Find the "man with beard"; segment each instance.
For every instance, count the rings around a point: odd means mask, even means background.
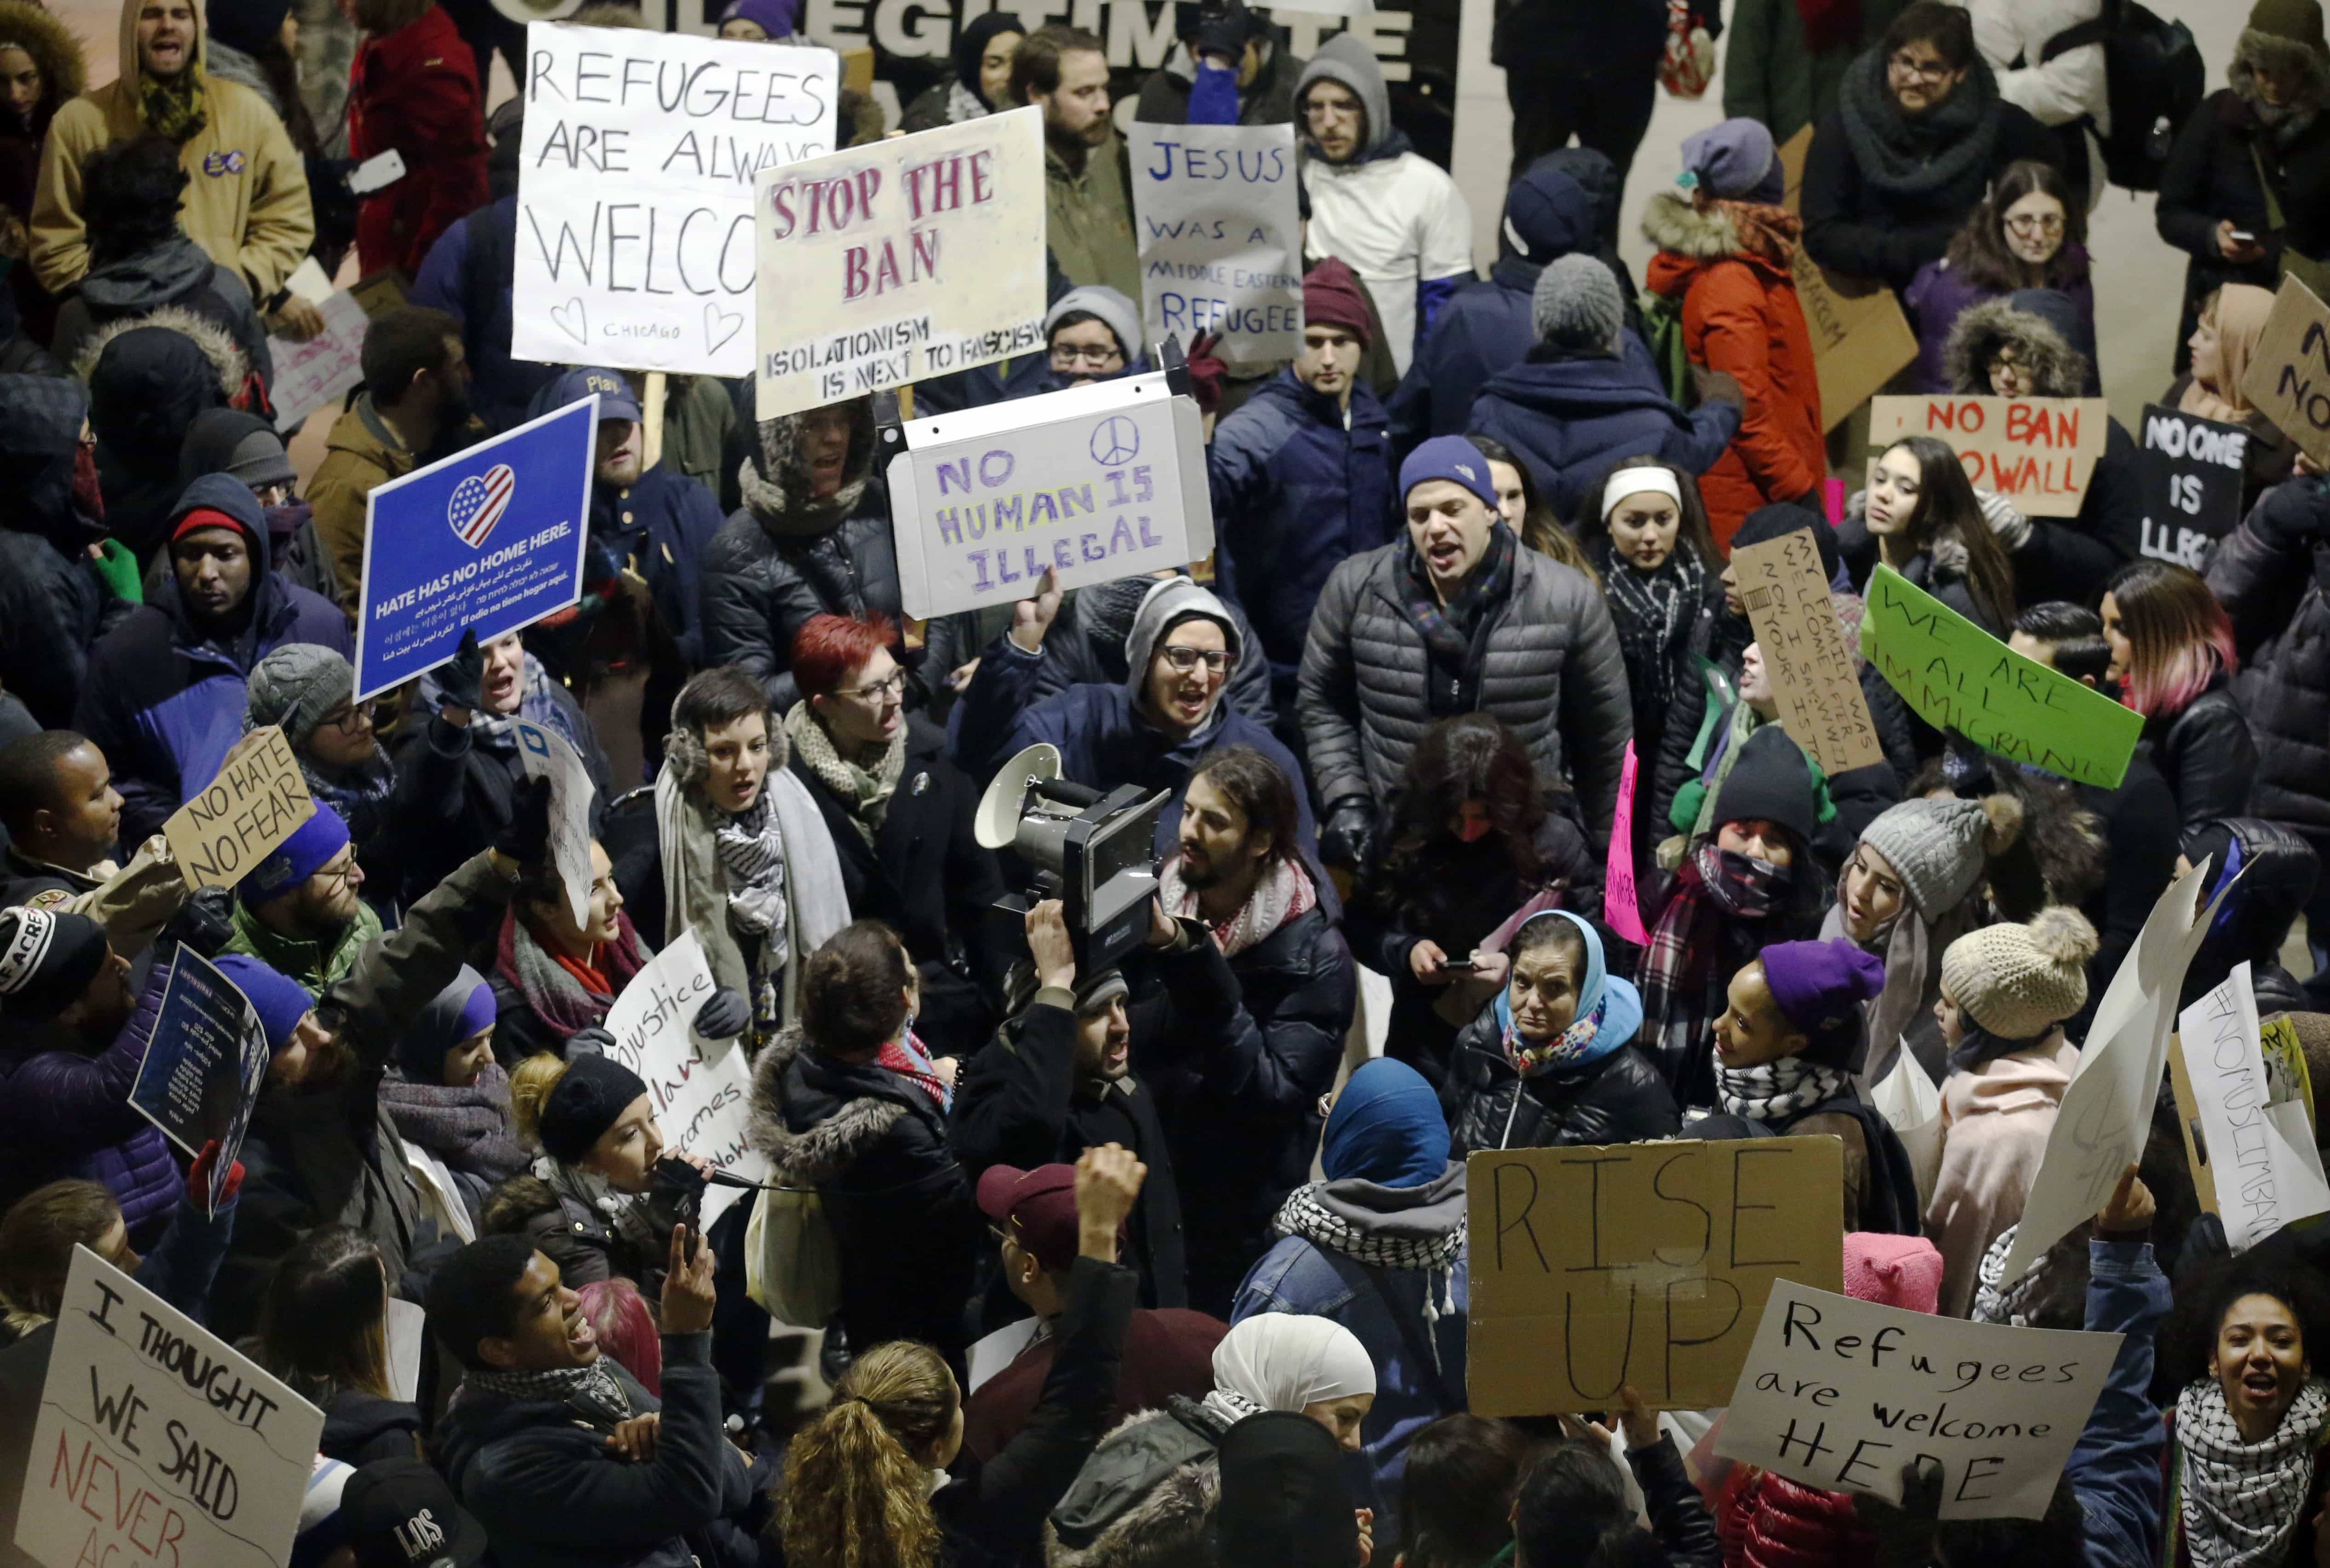
[[[1084,29],[1056,24],[1039,28],[1022,42],[1013,63],[1009,94],[1011,103],[1039,105],[1045,112],[1047,242],[1061,272],[1075,285],[1108,285],[1130,300],[1142,298],[1123,144],[1115,137],[1110,115],[1109,69],[1103,40]]]
[[[232,917],[234,933],[225,950],[249,954],[315,994],[348,974],[365,943],[382,933],[382,921],[358,896],[366,878],[357,864],[347,826],[329,805],[317,799],[312,817],[239,882]]]
[[[308,489],[316,532],[330,560],[336,597],[351,619],[358,613],[369,495],[374,487],[468,446],[487,433],[469,411],[470,375],[459,322],[444,311],[408,306],[390,311],[370,324],[360,355],[365,392],[336,420],[327,437],[327,451]]]

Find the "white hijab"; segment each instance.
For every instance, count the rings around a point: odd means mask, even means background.
[[[1299,1412],[1312,1403],[1377,1393],[1376,1369],[1361,1342],[1342,1325],[1322,1317],[1264,1312],[1238,1322],[1217,1346],[1211,1361],[1217,1390],[1205,1402],[1208,1409],[1233,1422],[1264,1410]]]

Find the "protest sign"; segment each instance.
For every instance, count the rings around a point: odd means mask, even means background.
[[[2179,1015],[2177,1043],[2193,1104],[2192,1116],[2228,1243],[2237,1253],[2290,1223],[2330,1211],[2330,1193],[2304,1100],[2292,1097],[2275,1099],[2265,1060],[2249,964],[2244,961],[2223,981]]]
[[[693,1019],[715,986],[695,931],[689,930],[631,978],[610,1010],[604,1025],[615,1039],[606,1054],[632,1070],[648,1084],[652,1107],[668,1148],[700,1156],[718,1170],[755,1182],[766,1180],[767,1161],[748,1141],[753,1071],[741,1040],[704,1042],[692,1032]],[[743,1194],[741,1189],[711,1185],[704,1193],[700,1217],[706,1229]]]
[[[923,619],[1024,599],[1048,567],[1065,590],[1200,561],[1212,551],[1214,537],[1200,417],[1191,398],[1173,395],[1160,373],[1111,381],[905,423],[905,450],[890,460],[887,479],[903,601],[907,615]]]
[[[271,336],[268,342],[275,376],[270,389],[279,430],[288,430],[317,411],[341,398],[362,379],[360,357],[369,319],[355,297],[344,291],[331,294],[316,305],[325,322],[321,332],[304,343]]]
[[[757,414],[766,420],[1037,349],[1046,304],[1046,181],[1041,111],[1031,106],[760,172],[753,184],[759,267],[785,286],[761,290],[758,298]]]
[[[1783,729],[1830,779],[1847,770],[1886,762],[1836,611],[1811,530],[1800,529],[1763,543],[1738,547],[1732,556],[1742,601],[1748,612]]]
[[[2249,432],[2242,427],[2210,420],[2158,404],[2144,409],[2142,443],[2137,471],[2143,511],[2140,538],[2141,553],[2204,571],[2217,542],[2229,535],[2241,519],[2241,496]]]
[[[1918,341],[1892,290],[1884,286],[1831,277],[1797,244],[1790,270],[1811,342],[1824,430],[1840,425],[1918,355]],[[1776,152],[1783,166],[1785,207],[1798,211],[1803,165],[1814,131],[1808,124]]]
[[[1302,292],[1294,137],[1292,124],[1243,126],[1174,125],[1135,121],[1132,128],[1131,160],[1147,341],[1155,345],[1173,335],[1185,349],[1201,334],[1218,333],[1217,355],[1232,366],[1261,367],[1285,361],[1301,352]]]
[[[1973,486],[2003,495],[2027,516],[2076,517],[2095,465],[2106,448],[2109,408],[2103,399],[2025,398],[1944,395],[1897,395],[1874,397],[1871,405],[1871,449],[1873,455],[1905,437],[1929,436],[1951,447]]]
[[[164,823],[164,835],[183,878],[192,889],[234,885],[313,815],[315,808],[305,779],[287,739],[278,726],[264,726],[251,732],[208,783]]]
[[[258,1017],[239,988],[191,946],[180,943],[175,950],[142,1062],[129,1095],[129,1103],[192,1158],[213,1140],[221,1145],[210,1176],[207,1208],[214,1214],[237,1157],[271,1056]]]
[[[1842,1289],[1842,1142],[1833,1137],[1790,1138],[1474,1152],[1467,1160],[1470,1288],[1467,1383],[1472,1411],[1492,1417],[1608,1409],[1622,1384],[1632,1384],[1652,1408],[1719,1406],[1729,1394],[1753,1337],[1765,1297],[1781,1278]]]
[[[547,777],[551,781],[550,849],[577,927],[585,925],[588,897],[594,877],[591,855],[590,808],[595,790],[584,762],[562,734],[527,721],[517,721],[513,727],[522,766],[528,779]]]
[[[2169,1033],[2186,970],[2205,935],[2217,905],[2198,909],[2210,871],[2207,858],[2175,882],[2157,900],[2135,943],[2119,964],[2096,1011],[2028,1195],[2002,1278],[2018,1280],[2053,1243],[2103,1208],[2125,1167],[2141,1156],[2167,1062]]]
[[[76,1247],[58,1314],[13,1540],[47,1568],[86,1568],[94,1564],[172,1563],[211,1568],[287,1568],[323,1425],[322,1412],[221,1339],[86,1248]]]
[[[1622,940],[1646,947],[1650,939],[1641,917],[1634,872],[1633,821],[1640,765],[1632,738],[1624,748],[1617,803],[1606,858],[1604,920]]]
[[[759,171],[831,153],[837,144],[839,61],[831,50],[536,21],[526,28],[527,61],[516,241],[512,354],[522,359],[736,377],[752,373],[755,285],[752,184]]]
[[[356,639],[356,696],[362,701],[451,658],[465,629],[474,629],[480,643],[531,624],[580,599],[600,401],[594,394],[370,491]]]
[[[2295,276],[2285,276],[2252,354],[2240,390],[2245,399],[2317,463],[2330,464],[2330,308]]]
[[[1921,1457],[1942,1467],[1940,1519],[2041,1518],[2117,1355],[2123,1336],[1981,1324],[1866,1302],[1785,1280],[1772,1289],[1715,1446],[1715,1453],[1825,1490],[1864,1493],[1899,1503],[1903,1468]]]
[[[2025,657],[1881,563],[1869,582],[1862,639],[1865,656],[1917,713],[1938,729],[1956,731],[1978,746],[2079,782],[2117,788],[2143,730],[2141,716],[2081,683]]]

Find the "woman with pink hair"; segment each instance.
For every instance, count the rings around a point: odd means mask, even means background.
[[[2124,705],[2143,715],[2155,760],[2176,798],[2183,826],[2244,814],[2259,757],[2249,726],[2231,689],[2238,661],[2231,622],[2203,579],[2187,567],[2146,558],[2130,562],[2114,574],[2101,600],[2100,616],[2111,658],[2104,677]]]

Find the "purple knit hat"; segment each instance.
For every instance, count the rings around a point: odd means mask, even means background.
[[[723,23],[734,19],[744,19],[761,25],[770,41],[788,37],[795,32],[800,10],[799,0],[731,0],[721,11],[719,20]]]
[[[1681,146],[1681,166],[1710,197],[1777,204],[1784,200],[1784,175],[1770,131],[1758,120],[1736,117],[1686,137]]]
[[[1778,943],[1763,948],[1760,956],[1767,986],[1781,1014],[1812,1043],[1804,1053],[1807,1058],[1855,1068],[1863,1041],[1861,1005],[1880,994],[1884,983],[1884,963],[1845,938]]]

